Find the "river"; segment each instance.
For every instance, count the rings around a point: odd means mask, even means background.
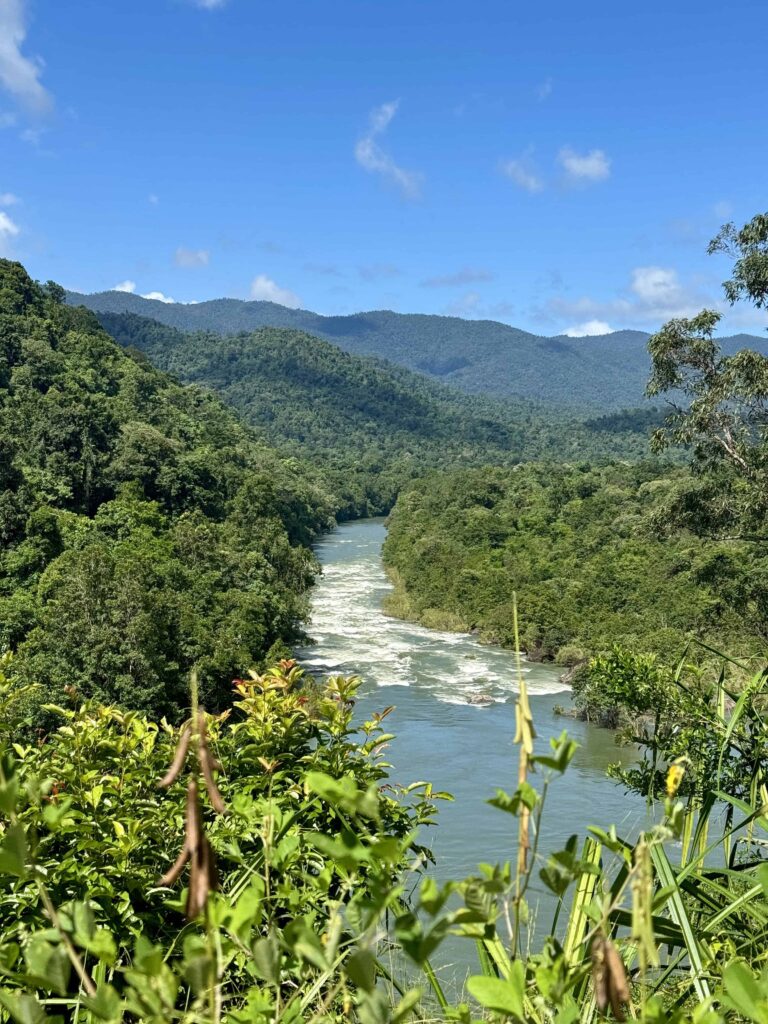
[[[436,855],[438,878],[459,878],[474,871],[478,863],[502,861],[514,857],[516,820],[486,804],[498,786],[512,792],[516,787],[516,750],[513,744],[516,667],[513,652],[480,643],[470,635],[435,631],[383,615],[381,603],[391,588],[380,558],[386,531],[383,520],[363,520],[342,525],[320,542],[316,550],[324,571],[313,593],[313,609],[309,629],[314,644],[300,652],[302,664],[317,677],[332,673],[357,674],[364,680],[357,709],[363,716],[392,704],[396,708],[387,721],[388,730],[397,734],[386,754],[396,783],[425,779],[456,797],[453,803],[440,803],[439,825],[422,837]],[[557,705],[569,706],[571,697],[555,666],[524,663],[539,752],[548,749],[549,739],[565,729],[580,745],[569,771],[551,785],[540,841],[540,857],[562,846],[573,832],[583,836],[589,823],[605,827],[615,823],[620,834],[634,831],[644,814],[643,801],[628,795],[604,774],[609,763],[632,757],[628,751],[616,746],[613,733],[555,713]],[[493,701],[485,707],[468,703],[467,698],[481,693]],[[542,895],[542,918],[550,902]]]

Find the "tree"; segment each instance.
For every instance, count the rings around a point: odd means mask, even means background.
[[[646,393],[651,397],[666,395],[672,408],[664,426],[655,432],[651,445],[657,453],[671,446],[686,446],[693,451],[694,484],[681,490],[667,510],[668,525],[685,526],[700,534],[763,541],[768,540],[763,524],[768,513],[768,357],[747,349],[725,356],[713,336],[722,314],[706,309],[694,317],[669,320],[649,341],[653,369]],[[758,215],[740,230],[728,223],[710,244],[709,253],[726,252],[735,259],[731,278],[724,283],[725,296],[732,305],[745,298],[761,309],[768,303],[768,214]]]

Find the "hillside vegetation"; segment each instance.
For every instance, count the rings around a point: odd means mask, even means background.
[[[639,457],[645,449],[650,428],[661,420],[652,408],[584,422],[571,413],[520,400],[503,402],[466,394],[384,361],[350,355],[333,345],[295,330],[268,328],[226,337],[210,332],[187,334],[135,315],[100,313],[100,322],[119,343],[142,352],[156,365],[184,380],[213,389],[270,442],[321,465],[337,498],[340,516],[379,514],[390,510],[401,487],[431,468],[507,464],[538,457]]]
[[[724,645],[735,654],[753,655],[768,639],[768,595],[764,583],[768,562],[754,560],[747,542],[704,542],[686,531],[671,538],[659,535],[655,520],[688,482],[688,472],[644,464],[616,464],[602,467],[532,464],[508,470],[494,469],[437,474],[415,484],[401,496],[391,516],[383,557],[398,586],[390,609],[430,625],[477,629],[484,638],[513,646],[512,595],[518,594],[522,642],[532,658],[556,658],[566,665],[617,644],[667,657],[683,650],[689,636]]]
[[[308,544],[330,523],[334,504],[307,466],[279,457],[209,393],[183,387],[142,360],[128,354],[102,331],[91,312],[62,305],[56,286],[45,289],[33,283],[19,264],[0,260],[0,647],[15,651],[15,673],[41,685],[40,699],[56,697],[66,685],[85,695],[173,716],[188,703],[188,671],[197,664],[202,689],[211,708],[226,700],[231,678],[242,666],[257,663],[295,637],[306,608],[305,595],[316,569]]]
[[[311,312],[286,308],[269,302],[221,299],[191,304],[166,303],[123,292],[106,292],[89,295],[69,292],[67,301],[106,313],[128,312],[145,316],[183,331],[210,331],[222,334],[249,332],[262,327],[279,327],[302,331],[328,341],[350,353],[381,358],[475,394],[482,393],[503,398],[523,398],[582,409],[611,410],[642,404],[650,366],[647,348],[648,334],[636,331],[621,331],[606,336],[578,338],[538,336],[498,322],[465,320],[455,317],[375,311],[327,318]],[[730,353],[747,346],[768,354],[767,339],[739,336],[722,339],[723,350]]]

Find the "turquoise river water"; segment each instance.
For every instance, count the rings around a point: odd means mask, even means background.
[[[385,616],[381,604],[391,587],[381,562],[381,548],[387,532],[382,520],[363,520],[342,525],[316,547],[324,571],[315,589],[309,632],[314,642],[300,652],[301,663],[317,678],[331,673],[358,674],[364,679],[357,710],[361,717],[394,704],[387,726],[396,736],[386,753],[396,783],[426,780],[454,795],[454,802],[439,803],[439,826],[426,830],[421,840],[436,854],[438,879],[461,878],[473,872],[478,863],[511,860],[515,854],[516,819],[486,804],[497,788],[515,791],[517,753],[514,744],[514,699],[517,691],[514,653],[479,642],[470,635],[436,631]],[[634,832],[646,815],[643,800],[627,794],[604,774],[608,764],[632,755],[615,744],[613,733],[555,713],[556,705],[568,706],[571,698],[556,666],[524,663],[540,753],[548,749],[549,739],[565,729],[580,745],[569,771],[551,785],[538,848],[541,864],[574,833],[583,836],[589,824],[605,827],[615,823],[621,835]],[[554,901],[539,883],[531,893],[531,909],[540,930],[547,931]],[[465,969],[463,954],[450,944],[454,968]],[[482,694],[492,701],[484,707],[468,703],[468,698]]]

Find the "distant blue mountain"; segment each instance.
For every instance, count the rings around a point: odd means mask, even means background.
[[[67,293],[70,304],[82,304],[97,312],[132,312],[184,331],[210,331],[222,334],[244,333],[262,327],[285,327],[299,330],[329,341],[349,353],[380,357],[467,391],[503,398],[518,397],[582,407],[614,409],[641,404],[649,371],[647,348],[648,333],[624,330],[607,335],[580,338],[538,336],[499,322],[430,315],[376,311],[329,317],[268,302],[219,299],[192,304],[166,303],[123,292],[111,291],[92,294]],[[752,347],[768,355],[768,338],[738,335],[720,340],[726,353]]]

